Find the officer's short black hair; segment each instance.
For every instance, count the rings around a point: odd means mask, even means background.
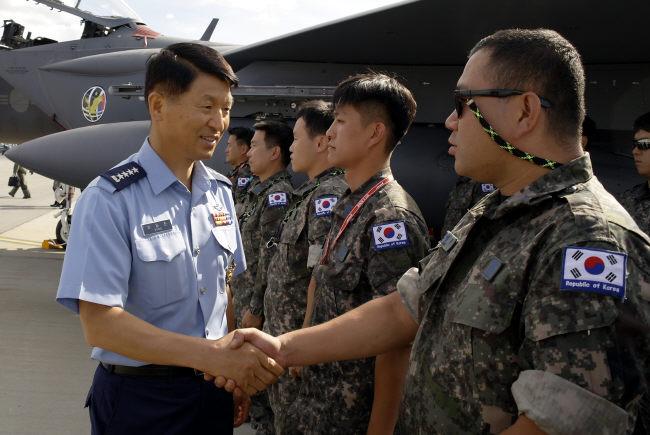
[[[312,100],[304,103],[300,106],[296,115],[296,119],[302,118],[305,124],[306,129],[309,136],[312,140],[316,136],[325,134],[331,125],[334,119],[331,105],[322,100]]]
[[[228,129],[228,133],[236,138],[236,142],[240,145],[245,145],[250,147],[252,138],[254,134],[254,130],[246,127],[236,126],[237,127],[232,127]]]
[[[334,92],[333,99],[335,110],[337,106],[348,105],[355,107],[368,122],[380,119],[385,123],[389,134],[387,140],[387,151],[391,152],[407,132],[415,117],[417,105],[409,89],[393,77],[380,73],[371,72],[352,76],[340,82]]]
[[[169,96],[177,96],[187,91],[200,72],[211,75],[225,82],[232,87],[237,87],[238,79],[231,67],[222,55],[217,51],[207,46],[195,43],[177,43],[162,49],[148,60],[145,78],[145,101],[148,101],[148,97],[155,87]]]
[[[633,128],[633,134],[635,134],[640,130],[644,130],[650,132],[650,112],[647,112],[639,117],[634,121]]]
[[[282,162],[285,167],[289,165],[290,161],[290,153],[289,149],[293,141],[293,130],[286,123],[275,120],[265,120],[255,124],[253,128],[257,131],[265,131],[265,141],[268,148],[275,146],[280,147]]]
[[[569,143],[580,136],[581,123],[585,115],[585,105],[584,101],[585,81],[584,70],[579,53],[571,43],[555,31],[547,29],[509,29],[499,31],[479,41],[469,53],[470,57],[480,50],[488,50],[489,56],[490,76],[497,88],[510,88],[534,92],[550,101],[553,106],[544,110],[548,113],[549,125],[557,138]]]

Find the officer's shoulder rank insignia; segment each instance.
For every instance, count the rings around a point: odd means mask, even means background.
[[[146,176],[146,171],[136,162],[129,162],[127,163],[113,168],[100,175],[103,178],[110,182],[115,187],[116,191],[123,189]]]
[[[216,204],[218,205],[213,206],[211,214],[215,226],[226,226],[232,224],[232,219],[229,212],[225,210],[220,204]]]
[[[398,248],[406,246],[410,244],[408,237],[406,226],[404,221],[396,221],[392,222],[388,222],[376,225],[373,225],[372,229],[374,246],[376,250],[381,250]]]
[[[283,206],[287,205],[288,201],[287,198],[287,194],[284,192],[275,192],[277,193],[272,193],[268,195],[268,204],[270,207]]]
[[[252,179],[252,177],[239,177],[237,180],[237,186],[241,188],[248,186]]]
[[[339,199],[335,196],[325,196],[314,200],[315,210],[315,216],[328,216],[332,214],[333,207],[334,207]]]
[[[565,247],[563,252],[561,285],[560,290],[565,291],[588,292],[619,298],[625,298],[625,278],[627,254],[618,252],[579,247]]]

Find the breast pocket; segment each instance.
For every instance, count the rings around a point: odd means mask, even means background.
[[[170,304],[180,300],[187,296],[190,290],[188,286],[188,267],[185,254],[182,254],[186,248],[184,240],[180,232],[172,232],[167,235],[149,238],[135,239],[135,247],[140,264],[136,264],[132,271],[133,280],[132,284],[134,297],[145,301],[150,307],[158,307]]]
[[[234,225],[230,225],[226,226],[217,226],[212,229],[212,233],[218,244],[220,246],[225,250],[232,254],[236,251],[237,247],[236,229]]]

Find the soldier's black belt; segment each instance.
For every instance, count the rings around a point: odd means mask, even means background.
[[[161,365],[146,365],[137,367],[109,364],[101,362],[101,366],[110,373],[121,375],[151,377],[187,377],[202,376],[203,373],[192,368]]]

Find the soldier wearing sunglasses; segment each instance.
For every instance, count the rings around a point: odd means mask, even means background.
[[[593,175],[590,159],[581,146],[581,124],[584,117],[584,73],[579,54],[571,44],[555,31],[510,29],[485,37],[472,50],[454,93],[456,106],[446,121],[456,173],[498,188],[469,211],[429,254],[397,281],[397,292],[372,301],[327,323],[274,338],[249,329],[236,334],[236,344],[242,337],[261,347],[285,366],[299,365],[376,355],[413,342],[402,404],[399,433],[476,434],[555,434],[648,433],[648,388],[650,353],[650,240]]]
[[[639,174],[645,181],[624,192],[619,199],[621,203],[633,217],[638,225],[646,234],[650,234],[650,111],[636,119],[634,123],[634,136],[632,152],[636,168]]]

